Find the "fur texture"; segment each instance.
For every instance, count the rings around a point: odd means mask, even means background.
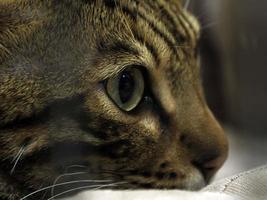
[[[92,180],[112,181],[112,185],[105,186],[123,189],[156,188],[176,189],[198,189],[206,184],[223,163],[227,154],[227,141],[221,128],[206,105],[201,86],[196,48],[199,32],[198,22],[183,8],[178,0],[74,0],[1,0],[0,5],[0,164],[1,199],[18,199],[45,186],[49,188],[32,194],[27,199],[51,196],[72,188],[96,185]],[[125,112],[117,107],[107,94],[103,82],[122,71],[126,66],[138,66],[145,71],[146,87],[150,95],[146,96],[133,112]],[[76,181],[69,184],[62,184],[69,181]]]

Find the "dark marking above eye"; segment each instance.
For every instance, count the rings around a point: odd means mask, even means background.
[[[144,35],[140,34],[133,32],[135,33],[133,33],[136,40],[142,44],[144,44],[148,50],[154,58],[156,65],[157,66],[161,65],[160,64],[160,60],[159,56],[160,52],[158,52],[158,51],[154,45],[151,41],[145,39]]]
[[[153,32],[155,32],[168,46],[173,52],[176,52],[176,48],[175,46],[176,44],[172,42],[170,38],[166,34],[156,23],[150,20],[149,19],[147,14],[143,13],[142,13],[137,9],[131,9],[123,5],[121,9],[124,14],[130,17],[133,21],[137,21],[138,17],[142,20],[147,23]]]
[[[129,53],[133,55],[139,55],[139,52],[131,45],[126,42],[118,41],[108,42],[102,41],[104,40],[100,39],[97,44],[97,48],[99,53],[104,54],[106,53],[107,54],[120,52],[121,53]]]
[[[160,4],[158,1],[147,1],[148,5],[153,8],[156,9],[158,9],[154,6],[158,6],[158,8],[161,12],[160,13],[162,18],[164,18],[164,20],[162,20],[171,34],[173,35],[176,40],[177,44],[183,44],[186,40],[185,36],[178,34],[177,28],[178,26],[177,21],[176,23],[173,15],[175,15],[175,17],[177,17],[172,9],[168,10],[167,10],[165,6]]]

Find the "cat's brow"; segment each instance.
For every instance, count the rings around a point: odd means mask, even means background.
[[[109,78],[118,74],[126,68],[126,67],[136,65],[136,66],[140,66],[147,67],[147,64],[142,61],[139,56],[128,53],[122,53],[116,52],[112,51],[114,52],[110,52],[105,55],[103,55],[95,61],[96,65],[95,66],[97,73],[94,73],[91,78],[92,81],[100,81]]]
[[[110,58],[108,63],[104,61],[103,62],[99,62],[97,67],[96,68],[96,73],[93,73],[89,75],[90,79],[90,81],[95,82],[102,81],[115,76],[125,69],[128,66],[133,64],[135,63],[126,62],[122,62],[119,64],[114,64],[113,61],[114,61],[113,58]]]
[[[130,43],[125,41],[117,40],[110,43],[99,42],[97,46],[97,48],[98,52],[102,55],[113,53],[128,53],[134,55],[139,55],[139,54],[138,50],[134,48],[134,46]]]

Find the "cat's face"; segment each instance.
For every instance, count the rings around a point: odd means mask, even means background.
[[[200,82],[198,61],[195,49],[199,32],[198,24],[191,15],[181,8],[179,2],[151,1],[115,1],[105,1],[70,3],[55,4],[35,6],[40,10],[40,16],[45,15],[45,20],[38,20],[28,35],[26,42],[22,43],[19,50],[14,50],[15,58],[7,62],[10,66],[14,64],[21,67],[19,74],[26,79],[18,78],[10,88],[24,85],[26,89],[39,92],[22,93],[21,99],[23,108],[19,109],[19,99],[13,104],[17,108],[10,111],[3,106],[3,110],[14,115],[19,110],[19,120],[10,123],[1,130],[1,158],[6,157],[3,168],[9,170],[13,165],[12,159],[22,150],[22,155],[11,175],[20,183],[33,188],[76,180],[111,180],[112,183],[124,182],[114,188],[168,188],[198,189],[205,185],[225,161],[227,154],[227,141],[221,128],[213,116],[206,104]],[[86,182],[79,183],[87,185],[92,183]],[[34,103],[27,107],[29,101]],[[20,91],[20,87],[14,89]]]

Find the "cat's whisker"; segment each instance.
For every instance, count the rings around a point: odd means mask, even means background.
[[[48,191],[45,191],[41,199],[44,200],[46,196]]]
[[[186,11],[188,8],[189,8],[191,0],[186,0],[183,7]]]
[[[21,148],[20,149],[18,152],[13,158],[11,162],[12,163],[14,163],[15,162],[17,158],[20,154],[23,149],[23,147]]]
[[[111,182],[111,180],[78,180],[74,181],[71,181],[57,184],[48,186],[37,190],[21,198],[20,200],[23,200],[31,196],[43,191],[50,189],[54,187],[68,185],[68,184],[81,183],[104,183]]]
[[[86,174],[89,172],[77,172],[73,173],[69,173],[63,174],[57,177],[53,183],[54,186],[55,186],[59,179],[63,177],[70,176],[81,175],[82,174]],[[51,196],[55,195],[54,194],[54,191],[55,187],[53,187],[52,186],[51,192]]]
[[[93,190],[96,190],[107,187],[115,187],[121,184],[125,184],[128,182],[116,182],[118,183],[114,183],[103,185],[92,185],[79,187],[75,188],[65,191],[53,196],[46,200],[53,200],[54,198],[59,197],[65,194],[79,190],[87,189],[89,188],[93,188]]]
[[[92,190],[96,190],[106,187],[112,187],[124,184],[125,184],[129,183],[125,181],[121,182],[120,182],[109,184],[103,185],[95,188]]]
[[[24,145],[23,148],[22,146],[18,153],[13,160],[12,163],[14,162],[14,164],[10,172],[10,174],[13,174],[18,163],[21,157],[25,151]]]

